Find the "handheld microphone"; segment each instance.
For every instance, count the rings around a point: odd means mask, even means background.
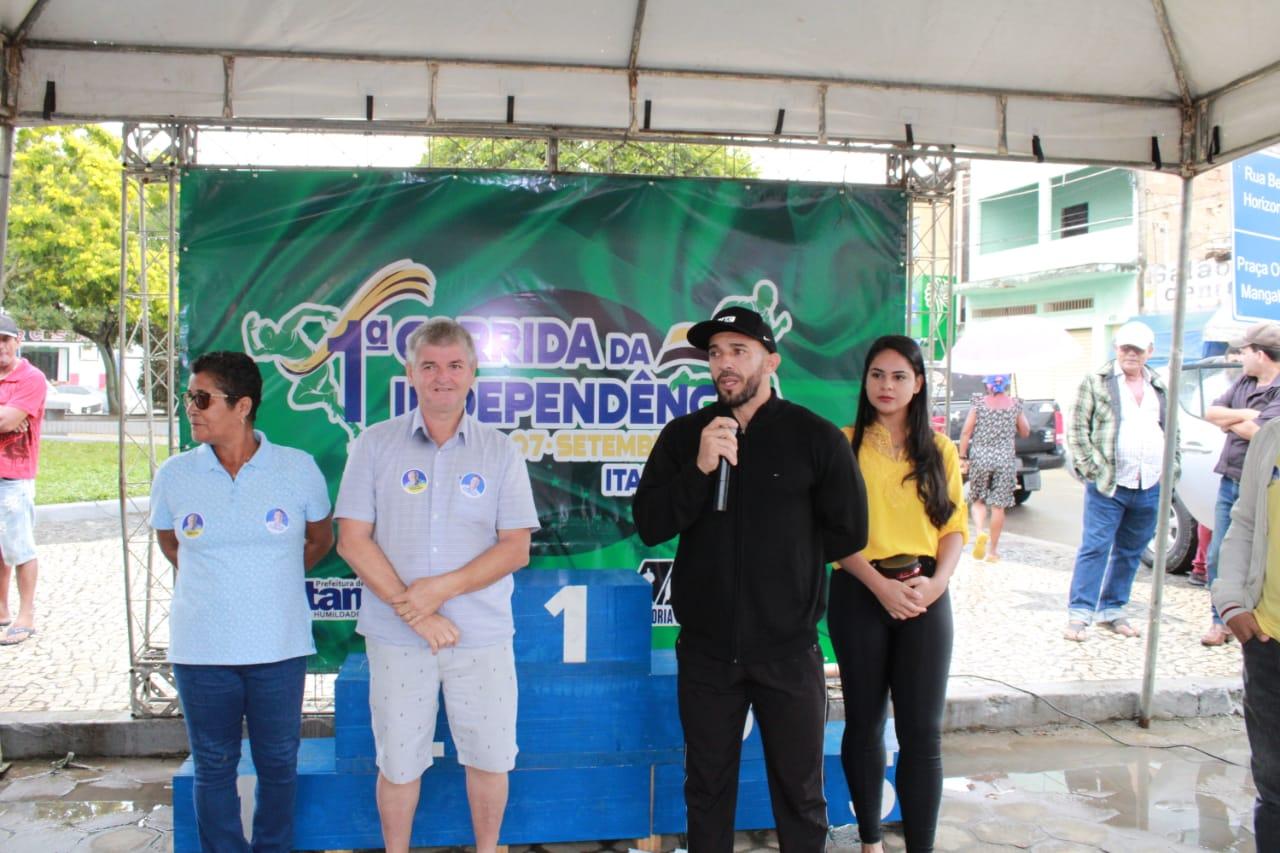
[[[715,510],[718,512],[724,512],[727,508],[728,490],[730,474],[730,464],[726,458],[721,457],[719,462],[718,477],[715,496]]]
[[[715,498],[715,511],[724,512],[727,508],[728,493],[731,465],[725,457],[721,457],[719,462],[718,475]],[[741,437],[742,431],[740,426],[735,434]]]

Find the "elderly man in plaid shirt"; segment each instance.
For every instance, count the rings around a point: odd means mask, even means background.
[[[1082,542],[1078,551],[1071,581],[1065,639],[1083,642],[1089,625],[1095,622],[1126,638],[1140,635],[1124,614],[1141,553],[1150,541],[1156,525],[1165,436],[1164,426],[1166,390],[1160,378],[1144,365],[1154,350],[1154,333],[1142,322],[1128,322],[1114,333],[1116,357],[1082,380],[1075,405],[1067,443],[1074,471],[1086,482]]]

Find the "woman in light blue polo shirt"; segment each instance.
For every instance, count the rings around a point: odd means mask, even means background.
[[[306,659],[314,651],[304,574],[329,551],[334,541],[328,487],[312,456],[299,450],[271,444],[253,425],[262,395],[262,380],[256,363],[243,353],[216,352],[197,357],[183,402],[197,447],[168,459],[156,474],[151,495],[151,522],[164,555],[175,566],[176,578],[170,613],[170,653],[194,763],[194,803],[201,849],[208,851],[249,851],[242,829],[236,784],[242,723],[246,721],[257,784],[252,846],[253,851],[290,851]]]

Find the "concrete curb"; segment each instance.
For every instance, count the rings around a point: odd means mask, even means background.
[[[68,751],[87,756],[146,757],[185,754],[189,749],[182,719],[134,719],[126,712],[43,712],[39,713],[0,713],[0,747],[6,760],[64,756]],[[1004,730],[1074,722],[1033,696],[983,680],[956,676],[949,686],[944,729],[950,731],[981,729]],[[1141,685],[1137,680],[1035,684],[1026,688],[1064,711],[1091,722],[1137,719]],[[1175,679],[1159,684],[1153,699],[1153,718],[1164,719],[1239,714],[1243,688],[1239,679]],[[333,737],[332,716],[304,718],[303,737]],[[831,701],[830,719],[844,719],[843,700]]]
[[[0,716],[0,746],[5,760],[63,756],[70,751],[82,756],[112,756],[145,757],[187,754],[189,750],[183,719],[134,719],[126,712],[44,712],[40,713],[7,713]]]
[[[80,756],[148,757],[184,755],[190,752],[183,718],[132,718],[128,712],[87,712],[0,713],[0,743],[4,760],[60,757],[71,751]],[[304,717],[302,737],[333,737],[333,717]]]
[[[39,505],[36,508],[36,524],[64,522],[118,520],[120,511],[118,499]],[[146,495],[130,499],[130,513],[148,513],[150,497]]]
[[[1009,729],[1072,721],[1040,699],[1026,693],[979,679],[955,677],[949,686],[944,729],[949,731],[971,729]],[[1142,684],[1139,680],[1029,684],[1025,688],[1065,712],[1091,722],[1138,719]],[[1152,702],[1152,717],[1157,719],[1190,718],[1240,713],[1243,689],[1239,678],[1192,679],[1172,679],[1157,683]]]

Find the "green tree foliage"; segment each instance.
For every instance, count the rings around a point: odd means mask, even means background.
[[[119,139],[99,126],[64,126],[21,130],[16,141],[9,217],[5,292],[0,296],[5,306],[25,328],[71,331],[95,343],[103,362],[108,402],[112,411],[118,411],[120,385],[115,354],[119,343],[120,213],[122,188]],[[152,321],[162,329],[167,299],[167,265],[152,264],[148,266],[149,291],[160,296],[152,304]],[[136,252],[131,252],[130,264],[137,265]]]
[[[754,178],[760,174],[746,149],[720,146],[626,141],[558,140],[556,144],[559,170],[564,172],[678,176]],[[512,170],[547,170],[549,142],[541,140],[450,137],[431,137],[420,165],[439,168],[478,168]]]

